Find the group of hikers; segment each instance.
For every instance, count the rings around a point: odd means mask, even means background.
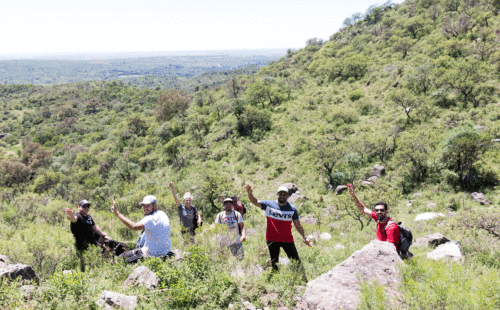
[[[83,253],[92,245],[100,246],[106,254],[110,251],[131,264],[145,257],[160,257],[165,259],[174,255],[171,251],[170,222],[166,213],[158,209],[157,200],[154,196],[147,194],[139,204],[144,213],[144,217],[138,222],[134,222],[119,212],[118,206],[113,198],[111,210],[125,226],[134,231],[142,231],[138,239],[135,249],[130,250],[125,244],[115,241],[100,229],[89,214],[90,202],[86,200],[79,201],[78,213],[69,208],[64,211],[71,222],[70,228],[75,240],[75,244],[80,261],[82,272],[84,268]],[[267,220],[266,241],[270,256],[272,269],[277,272],[281,247],[290,259],[303,271],[303,267],[292,234],[292,222],[297,231],[302,237],[305,244],[309,246],[314,246],[312,242],[305,232],[300,221],[296,207],[288,201],[290,194],[287,187],[280,186],[276,193],[276,200],[258,200],[253,194],[253,188],[249,185],[245,185],[249,201],[257,207],[265,211]],[[223,225],[228,232],[220,241],[221,246],[227,246],[233,255],[239,259],[244,257],[243,243],[246,239],[246,229],[243,220],[246,209],[236,196],[229,198],[222,197],[223,211],[216,215],[215,223],[210,226],[210,230],[217,225]],[[359,211],[374,219],[377,223],[377,239],[393,243],[401,258],[409,258],[411,254],[401,246],[400,233],[400,228],[388,215],[387,203],[381,201],[376,203],[373,212],[365,207],[356,196],[352,185],[348,185],[348,189]],[[194,197],[187,191],[183,196],[183,203],[179,200],[172,181],[168,183],[178,209],[182,236],[190,242],[195,243],[196,228],[202,226],[203,222],[201,215],[192,203]]]

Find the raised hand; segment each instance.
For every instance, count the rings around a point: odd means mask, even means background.
[[[74,212],[72,209],[68,208],[63,211],[66,213],[68,217],[73,218],[75,213]]]
[[[174,186],[173,181],[170,181],[168,184],[168,186],[172,189],[174,189]]]
[[[113,203],[111,210],[114,214],[117,214],[118,212],[118,208],[116,203],[114,199],[112,199],[112,203]]]
[[[348,190],[351,195],[351,196],[355,196],[354,189],[352,185],[353,184],[347,184],[347,186]]]
[[[251,186],[252,185],[247,184],[246,183],[245,188],[247,192],[252,192],[253,190]]]

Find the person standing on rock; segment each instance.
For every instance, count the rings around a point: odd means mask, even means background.
[[[223,236],[219,241],[222,246],[228,246],[232,254],[240,260],[244,258],[244,252],[242,242],[246,241],[246,229],[244,225],[243,218],[241,214],[238,211],[234,210],[233,202],[233,198],[226,198],[223,203],[224,211],[220,212],[216,217],[215,222],[216,224],[225,225],[227,226],[227,235]]]
[[[130,220],[118,211],[118,207],[114,199],[111,201],[113,202],[112,211],[129,229],[136,231],[144,230],[144,245],[140,248],[125,252],[120,257],[124,258],[128,263],[133,263],[142,258],[150,256],[155,257],[165,257],[171,255],[170,225],[168,216],[162,211],[158,210],[157,200],[152,194],[144,197],[143,201],[139,205],[143,208],[144,218],[140,221],[136,223]]]
[[[181,204],[178,198],[175,190],[173,181],[169,181],[169,187],[171,188],[173,196],[179,212],[179,217],[181,225],[181,232],[184,237],[187,233],[189,236],[189,240],[193,243],[195,243],[195,228],[202,226],[202,220],[201,216],[196,208],[191,204],[193,198],[191,193],[187,192],[184,194],[183,199],[184,204]]]
[[[398,251],[399,235],[399,228],[397,224],[388,216],[388,208],[386,202],[380,201],[375,204],[374,211],[369,210],[357,197],[354,192],[354,187],[350,184],[346,185],[354,201],[360,212],[365,214],[373,219],[377,222],[377,239],[381,241],[386,241],[394,244],[394,245]]]
[[[273,270],[278,271],[278,264],[280,250],[282,247],[289,259],[294,260],[300,265],[301,272],[304,271],[295,245],[291,230],[292,226],[292,221],[299,234],[303,237],[304,241],[308,246],[312,246],[312,242],[306,235],[300,221],[296,207],[288,202],[289,195],[288,188],[280,186],[277,191],[277,201],[273,200],[269,200],[261,201],[254,197],[252,187],[248,183],[245,187],[251,203],[265,211],[267,219],[266,240],[270,255]],[[305,271],[304,276],[305,279]]]

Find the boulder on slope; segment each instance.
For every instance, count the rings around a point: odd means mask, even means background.
[[[307,283],[305,292],[296,307],[296,309],[304,310],[309,309],[357,309],[360,291],[360,281],[376,281],[377,283],[386,287],[385,292],[390,298],[397,295],[396,290],[400,283],[397,266],[402,261],[392,243],[375,240],[371,242],[345,260],[330,271]]]

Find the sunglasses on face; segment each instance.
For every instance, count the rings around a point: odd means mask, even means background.
[[[150,207],[153,205],[151,204],[143,204],[142,207]]]
[[[80,206],[83,208],[88,208],[86,209],[90,208],[90,205],[88,204]]]
[[[385,212],[385,210],[383,209],[375,209],[375,212],[380,213]]]

